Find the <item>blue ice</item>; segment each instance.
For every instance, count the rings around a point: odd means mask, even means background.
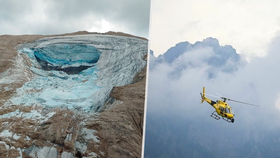
[[[80,107],[84,110],[88,109],[88,106],[93,104],[94,101],[92,95],[101,88],[94,83],[97,78],[97,72],[99,71],[95,63],[98,60],[101,53],[92,46],[76,45],[70,45],[66,44],[62,45],[51,46],[46,48],[42,48],[40,52],[36,49],[23,48],[20,52],[28,55],[32,63],[30,70],[35,74],[32,80],[26,83],[20,88],[17,90],[18,96],[13,98],[12,101],[15,104],[34,105],[42,105],[50,107],[55,107],[66,106],[70,109]],[[77,74],[68,74],[62,71],[50,70],[52,71],[46,71],[40,68],[35,56],[36,56],[54,65],[65,66],[65,65],[69,66],[73,65],[78,66],[82,64],[88,64],[92,66],[84,70]]]
[[[85,64],[91,65],[97,62],[101,54],[102,53],[95,48],[95,47],[88,45],[68,44],[56,44],[47,47],[39,48],[33,48],[34,54],[36,57],[49,63],[54,66],[68,67],[69,66],[79,66]]]

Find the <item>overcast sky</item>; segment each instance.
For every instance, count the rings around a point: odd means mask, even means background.
[[[150,0],[89,0],[35,0],[37,1],[29,0],[0,0],[0,35],[5,34],[11,34],[15,35],[22,34],[55,34],[68,33],[85,30],[92,32],[96,32],[119,31],[148,38],[149,21],[150,11]]]
[[[183,53],[170,64],[166,62],[157,64],[149,71],[148,94],[148,102],[150,99],[152,103],[147,105],[151,112],[158,113],[159,115],[165,112],[168,113],[173,110],[178,114],[184,115],[189,109],[196,109],[198,106],[212,109],[207,103],[200,105],[199,103],[201,99],[199,93],[204,85],[206,88],[206,93],[218,96],[217,93],[224,95],[226,97],[251,103],[260,105],[262,107],[257,111],[264,111],[268,110],[271,112],[277,109],[279,114],[280,110],[280,90],[278,86],[280,79],[280,74],[274,72],[280,72],[280,67],[278,65],[280,57],[279,52],[280,48],[279,44],[280,40],[280,35],[271,41],[268,45],[267,55],[264,57],[256,57],[252,58],[251,62],[246,64],[241,63],[227,59],[225,59],[225,65],[221,65],[214,67],[207,65],[206,58],[218,62],[212,58],[218,56],[212,52],[216,49],[209,49],[209,46],[202,45],[189,51]],[[239,68],[234,72],[226,73],[220,70],[221,68],[225,68],[227,64],[231,65],[235,65]],[[256,109],[249,106],[237,105],[235,103],[231,102],[235,109],[255,110]],[[208,74],[213,69],[217,70],[213,78],[209,78]],[[226,56],[226,52],[222,52],[222,56]],[[264,113],[264,115],[268,115],[270,113]],[[153,63],[154,59],[149,61]],[[215,100],[218,98],[210,98]],[[260,117],[257,119],[264,119]]]
[[[151,34],[150,38],[151,42],[151,49],[155,51],[155,55],[164,53],[169,48],[182,41],[188,41],[192,43],[203,40],[208,37],[213,37],[219,39],[221,45],[231,44],[238,51],[236,52],[244,54],[248,57],[251,57],[252,55],[263,56],[268,48],[268,44],[271,40],[278,33],[280,24],[280,13],[279,11],[280,1],[268,0],[266,1],[260,0],[182,0],[152,0],[151,9]]]

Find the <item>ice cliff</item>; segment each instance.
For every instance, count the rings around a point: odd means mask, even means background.
[[[122,86],[131,83],[136,73],[146,66],[146,61],[143,60],[143,56],[147,53],[147,41],[138,38],[107,35],[78,35],[74,36],[61,36],[42,38],[32,43],[26,43],[18,46],[19,62],[24,58],[28,64],[21,64],[31,71],[32,75],[31,79],[20,88],[18,88],[15,95],[9,100],[8,104],[29,106],[36,105],[41,105],[45,107],[66,107],[69,109],[80,109],[84,111],[91,112],[98,111],[103,104],[109,99],[109,94],[114,86]],[[6,76],[5,80],[9,80]]]

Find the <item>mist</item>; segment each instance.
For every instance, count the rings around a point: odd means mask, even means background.
[[[161,156],[170,157],[220,157],[221,154],[225,154],[229,157],[280,157],[279,135],[280,129],[279,123],[280,113],[278,109],[280,105],[279,96],[280,78],[278,62],[280,58],[279,49],[280,36],[271,42],[266,56],[261,58],[252,58],[250,62],[246,62],[243,56],[236,53],[235,49],[228,45],[222,46],[210,42],[218,39],[209,38],[186,47],[185,49],[176,49],[177,45],[169,50],[164,54],[157,58],[151,55],[148,83],[147,108],[145,146],[145,157]],[[235,114],[235,122],[232,124],[221,119],[217,121],[209,116],[215,109],[205,102],[201,104],[200,93],[205,85],[206,93],[218,96],[218,94],[232,99],[259,105],[261,107],[256,107],[232,102],[228,102]],[[172,54],[177,54],[175,59],[171,61],[168,60]],[[158,144],[158,150],[151,147]],[[214,101],[219,98],[208,97]],[[182,52],[178,56],[178,51]]]

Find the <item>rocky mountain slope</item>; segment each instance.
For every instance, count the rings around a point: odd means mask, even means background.
[[[63,158],[78,157],[141,157],[142,135],[144,111],[145,89],[146,76],[147,40],[123,33],[91,34],[83,32],[46,37],[39,35],[32,35],[12,36],[6,35],[0,36],[0,151],[0,157],[59,157]],[[68,67],[67,71],[75,69],[75,74],[70,74],[57,67],[51,67],[55,70],[43,70],[44,66],[38,63],[38,58],[46,59],[44,65],[53,65],[61,62],[63,58],[55,57],[55,63],[49,63],[54,60],[47,58],[48,53],[34,57],[32,51],[37,51],[54,45],[69,44],[78,44],[96,47],[102,53],[96,64],[89,65],[83,62],[75,56],[67,61]],[[84,64],[90,68],[77,70],[77,63]],[[70,97],[78,86],[79,93],[74,94],[75,99]],[[93,84],[98,87],[95,92],[91,92],[90,88],[94,88]],[[61,89],[63,81],[67,85],[65,89]],[[114,42],[113,46],[108,42],[107,38]],[[60,95],[52,97],[56,92]],[[94,42],[93,38],[100,38]],[[82,91],[88,87],[88,91]],[[83,55],[87,58],[87,54],[81,54]],[[113,77],[107,74],[114,74]],[[97,99],[101,97],[101,102]],[[57,88],[54,84],[58,84]]]

